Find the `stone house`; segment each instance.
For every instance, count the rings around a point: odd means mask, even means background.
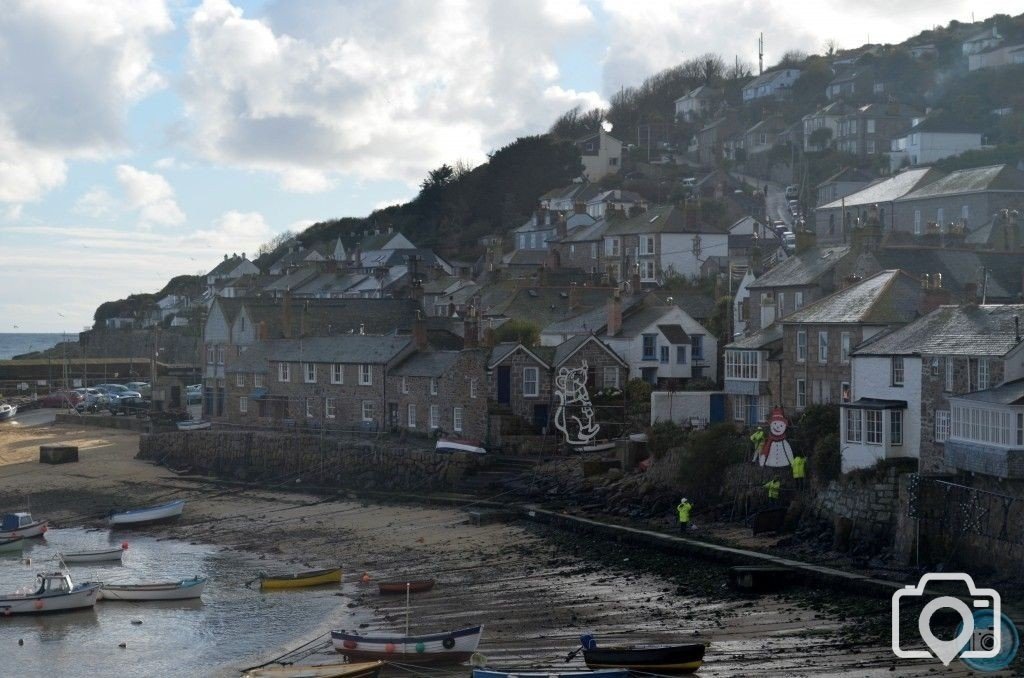
[[[755,124],[744,132],[742,146],[747,157],[770,151],[780,140],[780,136],[787,127],[780,116],[770,116]]]
[[[910,106],[896,102],[866,104],[856,108],[840,118],[835,146],[840,151],[863,157],[889,153],[892,140],[901,136],[911,127],[914,119],[924,117],[922,112]]]
[[[825,93],[828,101],[844,100],[850,102],[860,102],[870,100],[875,94],[874,88],[875,80],[873,69],[869,67],[863,68],[852,68],[839,73],[826,87]]]
[[[839,122],[842,117],[850,112],[850,106],[841,101],[834,101],[812,113],[805,115],[801,120],[803,128],[803,147],[805,152],[819,152],[833,146],[838,135]],[[831,133],[827,135],[827,140],[818,139],[825,133],[819,133],[818,137],[811,138],[819,129],[827,129]]]
[[[919,459],[919,471],[930,474],[966,471],[1002,477],[1024,477],[1024,467],[1013,472],[1013,460],[1024,453],[1024,412],[1021,385],[1024,374],[1024,352],[1019,324],[1024,305],[941,305],[913,323],[859,347],[853,354],[852,401],[842,409],[843,471],[873,465],[878,459],[901,456]],[[864,409],[880,409],[884,414],[871,416],[871,429]],[[897,442],[893,442],[893,431],[898,431]]]
[[[699,130],[696,134],[698,161],[704,165],[718,165],[723,157],[723,145],[727,139],[743,131],[737,120],[735,114],[727,114],[710,122]]]
[[[593,277],[602,271],[602,252],[604,244],[604,236],[608,228],[611,215],[619,213],[613,212],[607,217],[600,218],[591,225],[577,228],[552,243],[553,252],[557,252],[557,262],[559,266],[579,269],[589,274]]]
[[[966,38],[961,44],[962,54],[968,56],[990,50],[1000,45],[1003,41],[1003,37],[999,32],[997,27],[994,25],[975,33]]]
[[[850,239],[850,231],[858,222],[864,222],[867,218],[869,210],[877,206],[883,231],[896,231],[895,201],[913,191],[934,181],[944,175],[941,171],[931,168],[912,168],[887,178],[876,181],[859,190],[816,208],[814,216],[815,222],[816,239],[819,244],[845,242]]]
[[[486,372],[487,350],[471,347],[460,351],[443,351],[425,350],[413,352],[387,373],[388,428],[415,435],[446,435],[479,442],[487,437],[487,391]]]
[[[782,350],[783,329],[781,323],[775,323],[767,327],[727,345],[724,351],[725,360],[724,389],[727,395],[727,411],[734,421],[745,427],[753,427],[767,422],[773,406],[781,404],[779,372]]]
[[[953,230],[969,231],[987,222],[1002,209],[1019,210],[1024,208],[1024,173],[1012,165],[1001,164],[955,171],[906,193],[895,200],[894,230],[920,235],[947,233]]]

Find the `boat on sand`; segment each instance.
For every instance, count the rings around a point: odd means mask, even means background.
[[[337,584],[341,582],[342,574],[341,568],[331,568],[327,569],[316,570],[288,575],[269,575],[259,574],[260,585],[262,589],[284,589],[299,588],[331,584]]]

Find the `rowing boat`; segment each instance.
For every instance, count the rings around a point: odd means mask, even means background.
[[[486,454],[486,449],[478,441],[450,438],[439,438],[435,446],[435,451],[440,452],[466,452],[476,454]]]
[[[0,525],[0,539],[9,539],[21,537],[27,538],[41,536],[47,531],[48,520],[33,520],[31,514],[27,512],[16,512],[18,513],[5,514]]]
[[[100,583],[91,583],[73,584],[69,574],[62,572],[37,574],[38,588],[32,593],[0,596],[0,615],[7,616],[15,614],[36,614],[66,611],[93,607],[98,597]]]
[[[405,635],[373,636],[365,636],[344,631],[331,631],[332,641],[337,651],[352,660],[370,660],[379,659],[398,663],[435,664],[458,664],[467,661],[476,650],[483,630],[482,625],[453,631],[416,636]]]
[[[179,518],[185,505],[184,499],[163,504],[117,512],[111,512],[107,520],[111,525],[126,526],[147,524]]]
[[[19,537],[10,539],[0,540],[0,553],[11,553],[16,552],[20,553],[23,549],[25,538]]]
[[[396,581],[394,582],[382,582],[378,583],[379,590],[380,594],[398,594],[407,592],[412,593],[426,592],[432,589],[435,583],[432,578],[427,580],[420,580],[405,582]]]
[[[383,664],[381,661],[358,663],[340,663],[316,665],[300,665],[273,667],[266,667],[249,670],[244,674],[242,678],[377,678]]]
[[[102,600],[131,601],[182,600],[200,598],[207,580],[201,576],[175,582],[128,585],[102,584],[101,595]]]
[[[185,421],[180,421],[176,423],[176,428],[180,431],[188,431],[205,430],[211,428],[211,422],[207,420],[189,420]]]
[[[611,669],[587,671],[573,670],[566,671],[537,669],[515,670],[473,669],[472,678],[626,678],[630,675],[627,669]]]
[[[107,561],[121,561],[125,549],[122,546],[114,549],[108,549],[92,551],[61,553],[60,558],[66,563],[106,562]]]
[[[584,660],[589,669],[621,668],[644,673],[667,674],[692,673],[701,667],[705,650],[705,644],[695,643],[675,646],[643,648],[596,647],[583,650]]]
[[[342,568],[331,568],[329,569],[317,570],[289,575],[279,575],[271,576],[262,574],[259,576],[261,589],[283,589],[298,588],[340,583],[342,576]]]

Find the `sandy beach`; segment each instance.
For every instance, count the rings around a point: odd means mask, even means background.
[[[434,631],[486,623],[480,650],[494,666],[565,665],[561,659],[576,646],[579,633],[592,632],[608,642],[653,643],[710,642],[702,675],[890,675],[895,663],[886,638],[877,637],[876,617],[887,614],[888,601],[861,600],[825,591],[798,590],[790,594],[747,599],[724,589],[725,572],[720,566],[572,535],[528,524],[472,524],[465,509],[400,502],[363,501],[351,495],[320,496],[301,492],[301,483],[289,478],[288,491],[241,488],[179,478],[164,468],[136,460],[138,434],[84,428],[47,426],[0,430],[0,510],[24,509],[28,493],[34,515],[50,519],[55,527],[100,526],[108,509],[179,497],[189,501],[181,522],[151,529],[150,534],[247,551],[294,570],[338,564],[345,568],[345,593],[350,596],[362,630],[401,630],[405,622],[404,601],[379,597],[375,581],[433,577],[439,581],[434,591],[415,597],[411,618],[412,632]],[[250,662],[257,665],[302,644],[325,651],[309,661],[326,660],[330,654],[323,634],[339,622],[328,619],[310,619],[308,628],[297,628],[290,648],[271,648]],[[38,445],[57,442],[78,445],[80,462],[52,467],[38,464]],[[928,663],[914,667],[900,666],[900,675],[929,675],[937,665]],[[372,577],[369,585],[357,581],[364,571]],[[466,675],[468,668],[453,669],[452,675]]]

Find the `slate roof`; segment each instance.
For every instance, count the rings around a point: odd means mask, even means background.
[[[268,292],[293,290],[308,283],[318,275],[318,269],[314,267],[311,266],[298,269],[277,279],[263,287],[263,290]]]
[[[411,329],[419,308],[416,302],[410,299],[292,299],[290,312],[291,320],[291,336],[296,337],[304,326],[306,336],[334,336],[357,332],[362,324],[365,333],[379,335],[397,332],[408,333]],[[250,299],[243,302],[252,322],[258,324],[265,321],[269,340],[284,337],[284,323],[283,300]]]
[[[1003,405],[1024,405],[1024,378],[989,389],[961,395],[950,396],[952,398]]]
[[[931,117],[923,120],[909,130],[906,134],[919,133],[970,133],[981,134],[980,130],[965,123],[948,118],[940,117]]]
[[[365,364],[384,364],[391,361],[413,342],[412,338],[408,336],[343,335],[328,337],[314,337],[302,339],[281,339],[268,342],[263,346],[268,360],[280,362],[303,362]]]
[[[691,90],[684,95],[676,99],[675,103],[686,99],[713,98],[718,96],[721,94],[720,90],[715,89],[706,84],[703,84]]]
[[[213,269],[206,276],[216,276],[227,275],[239,265],[248,260],[240,256],[236,255],[228,258],[222,261]]]
[[[626,220],[613,222],[606,231],[606,236],[659,233],[702,233],[725,234],[726,230],[716,225],[709,224],[698,219],[696,224],[687,224],[682,210],[674,205],[653,206],[646,212]]]
[[[851,167],[846,167],[826,179],[815,187],[819,188],[830,183],[837,182],[871,182],[877,179],[875,175],[865,170]]]
[[[690,344],[690,337],[680,325],[665,325],[659,324],[658,326],[659,330],[666,338],[670,343],[678,345],[681,344]]]
[[[856,323],[877,324],[908,323],[917,317],[921,287],[918,280],[899,270],[885,270],[806,306],[781,319],[782,324],[852,324]]]
[[[453,368],[460,355],[460,351],[452,351],[436,350],[434,351],[417,351],[411,355],[390,371],[390,375],[416,377],[439,377]]]
[[[760,330],[752,335],[733,342],[727,345],[725,349],[750,350],[759,350],[764,349],[776,342],[781,342],[783,335],[783,329],[781,323],[774,323],[768,327]]]
[[[844,204],[848,207],[867,205],[894,201],[906,195],[927,182],[932,181],[943,174],[936,169],[923,167],[906,170],[888,178],[881,179],[870,185],[843,198],[819,207],[816,209],[828,209],[841,208]]]
[[[904,195],[899,201],[907,201],[919,199],[955,195],[985,191],[1024,191],[1024,174],[1011,165],[1000,164],[955,171],[941,178]]]
[[[624,337],[628,338],[637,336],[644,330],[675,309],[675,306],[644,306],[628,316],[623,318],[621,329],[614,337],[618,338]]]
[[[592,334],[582,334],[571,337],[554,348],[554,352],[552,356],[551,363],[553,367],[559,366],[572,356],[579,349],[591,341],[595,342],[617,361],[624,366],[626,365],[622,358],[606,344]]]
[[[587,182],[580,182],[550,190],[541,196],[538,200],[562,200],[585,201],[596,195],[600,192],[600,188],[595,184]]]
[[[799,73],[801,69],[787,68],[783,68],[781,69],[767,72],[755,78],[747,84],[743,86],[744,90],[757,87],[761,85],[769,83],[782,76],[784,76],[786,71],[791,70],[795,70]]]
[[[272,263],[271,268],[286,268],[304,263],[307,257],[316,250],[302,248],[304,249],[295,249],[286,253]]]
[[[602,218],[593,223],[594,224],[579,227],[567,233],[567,236],[560,241],[564,243],[571,243],[593,241],[600,241],[604,236],[608,229],[609,223],[606,219]]]
[[[983,251],[946,248],[899,247],[884,247],[860,257],[853,271],[862,275],[874,270],[899,268],[919,278],[937,273],[942,275],[942,287],[954,294],[961,294],[968,284],[976,284],[980,293],[982,269],[988,269],[986,300],[1007,302],[1016,301],[1022,290],[1022,255],[1018,252]],[[863,262],[872,260],[878,263],[878,268],[866,271]]]
[[[547,250],[537,249],[518,249],[503,257],[503,263],[510,266],[527,266],[538,267],[542,266],[546,263],[548,255]]]
[[[714,298],[709,295],[698,292],[674,292],[667,290],[654,290],[649,293],[663,305],[676,305],[697,321],[702,321],[714,315],[716,304]],[[671,298],[671,303],[667,300]]]
[[[605,302],[589,311],[572,316],[565,319],[553,322],[544,327],[542,334],[580,334],[599,333],[603,331],[607,325],[608,301],[606,297]],[[620,300],[624,317],[644,299],[643,295],[631,295]]]
[[[266,349],[264,344],[258,343],[246,347],[234,358],[230,360],[225,370],[226,373],[257,373],[264,374],[268,372],[268,367]]]
[[[854,355],[911,355],[1004,356],[1017,345],[1014,317],[1024,317],[1024,305],[1018,304],[1001,305],[979,305],[941,306],[922,318],[863,346],[854,351]]]
[[[365,279],[365,275],[358,274],[323,273],[293,289],[295,295],[314,295],[345,292]]]
[[[487,364],[492,365],[496,364],[512,353],[520,344],[513,342],[503,342],[495,345],[492,349]]]
[[[749,290],[793,286],[806,286],[814,284],[822,275],[832,270],[838,262],[850,253],[850,247],[845,246],[813,248],[790,257],[747,286]]]

